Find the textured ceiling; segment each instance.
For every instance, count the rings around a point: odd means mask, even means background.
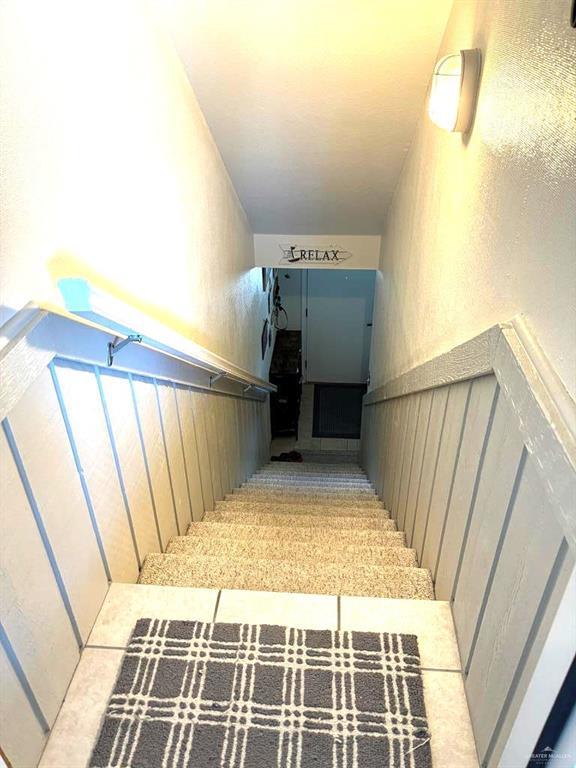
[[[452,0],[357,0],[346,2],[311,0],[155,0],[171,32],[192,85],[255,232],[303,234],[379,234],[388,203],[415,130]]]

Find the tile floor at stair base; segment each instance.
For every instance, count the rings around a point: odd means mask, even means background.
[[[209,621],[216,615],[216,621],[237,621],[251,623],[282,623],[305,627],[336,629],[339,622],[342,629],[415,632],[420,635],[425,698],[432,741],[433,764],[435,768],[478,768],[465,696],[455,648],[454,632],[447,603],[429,602],[329,596],[254,592],[238,590],[213,590],[121,584],[113,584],[84,651],[40,763],[40,768],[62,768],[62,757],[66,754],[66,768],[86,768],[106,705],[114,686],[130,631],[137,617],[176,618]]]

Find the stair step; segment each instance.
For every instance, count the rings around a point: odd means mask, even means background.
[[[250,480],[254,481],[277,482],[302,482],[307,484],[322,483],[332,483],[346,485],[367,484],[372,485],[365,477],[352,477],[342,476],[320,475],[305,473],[300,474],[292,473],[269,473],[265,474],[257,473],[251,476]]]
[[[331,546],[335,544],[347,544],[361,546],[405,547],[405,533],[400,531],[356,528],[338,528],[308,527],[276,525],[241,523],[222,521],[191,522],[187,535],[199,538],[225,538],[291,542],[293,543],[308,542],[318,545]]]
[[[317,486],[305,485],[298,483],[286,483],[282,481],[261,484],[253,481],[248,481],[241,486],[240,490],[285,491],[289,493],[301,493],[312,494],[321,493],[326,494],[341,495],[345,497],[351,497],[355,495],[368,498],[377,496],[372,486],[356,487],[347,486],[343,487],[329,482],[329,481]]]
[[[249,486],[261,488],[266,488],[278,486],[284,488],[305,488],[314,490],[316,488],[336,488],[346,491],[353,491],[357,490],[374,492],[374,486],[366,480],[334,480],[328,477],[324,477],[311,480],[307,478],[297,477],[291,477],[287,478],[281,477],[268,478],[258,477],[252,477],[243,484],[242,487]]]
[[[190,557],[185,555],[163,554],[150,554],[146,557],[138,583],[176,586],[258,590],[336,595],[340,594],[385,597],[392,598],[435,599],[430,574],[426,569],[395,566],[378,566],[358,564],[353,568],[342,568],[341,563],[323,562],[319,565],[313,562],[286,562],[282,560],[206,556]]]
[[[349,464],[299,463],[301,462],[273,462],[261,468],[261,471],[278,471],[282,472],[286,471],[309,472],[323,474],[341,474],[345,475],[354,474],[366,475],[363,469],[357,465]]]
[[[389,512],[386,510],[367,507],[347,507],[306,504],[301,505],[295,504],[283,504],[280,496],[278,501],[221,501],[216,503],[216,511],[231,511],[260,513],[325,515],[341,517],[380,517],[389,518]]]
[[[358,517],[293,514],[226,512],[215,510],[206,513],[204,519],[209,522],[222,521],[250,524],[259,524],[277,526],[292,526],[311,527],[367,529],[378,530],[396,530],[395,522],[382,516],[366,517]]]
[[[328,451],[320,452],[301,448],[300,452],[303,459],[303,463],[311,463],[328,464],[340,466],[345,466],[352,465],[359,466],[359,450],[347,451]]]
[[[397,565],[405,567],[418,567],[415,550],[404,547],[390,547],[374,546],[332,543],[329,547],[308,542],[300,542],[296,545],[291,541],[276,541],[272,547],[269,541],[243,539],[239,540],[228,539],[200,538],[192,536],[182,536],[172,538],[165,553],[193,556],[212,556],[255,559],[270,559],[299,562],[309,560],[316,561],[336,561],[347,566],[354,566],[358,562],[375,565]]]
[[[297,475],[301,477],[325,477],[328,475],[332,476],[357,478],[361,480],[367,480],[367,474],[361,470],[341,472],[334,472],[330,469],[330,465],[326,465],[322,468],[306,469],[306,464],[286,464],[280,469],[275,465],[271,467],[264,467],[253,474],[260,476],[265,475]]]
[[[263,500],[274,501],[280,501],[280,495],[282,503],[297,503],[324,504],[328,506],[344,506],[384,508],[383,504],[374,496],[360,496],[356,494],[350,494],[302,493],[294,491],[282,493],[266,489],[241,489],[225,496],[226,500],[246,500],[251,499],[255,501]]]

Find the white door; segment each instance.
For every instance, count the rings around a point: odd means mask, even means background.
[[[310,382],[363,383],[368,379],[375,278],[374,270],[327,270],[315,269],[306,271],[305,289],[304,340],[305,380]]]

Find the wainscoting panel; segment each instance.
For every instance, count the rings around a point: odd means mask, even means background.
[[[148,478],[146,459],[143,449],[131,383],[128,377],[111,373],[101,373],[101,384],[111,424],[113,437],[118,457],[121,474],[134,529],[139,560],[142,561],[147,552],[162,552],[162,547],[151,488]]]
[[[451,600],[453,596],[453,589],[457,573],[460,554],[464,545],[471,514],[473,509],[478,477],[485,450],[485,445],[491,426],[498,393],[498,389],[495,376],[479,378],[472,382],[470,398],[455,471],[452,481],[452,488],[444,526],[445,530],[440,549],[435,577],[435,586],[438,599]]]
[[[433,577],[436,572],[445,529],[447,511],[450,499],[454,475],[465,422],[471,386],[469,382],[462,382],[451,386],[448,394],[444,424],[440,442],[438,461],[431,492],[426,531],[423,541],[422,551],[419,555],[422,566],[431,570]]]
[[[516,427],[515,418],[505,398],[501,396],[498,401],[479,478],[478,490],[467,539],[461,553],[462,559],[458,582],[454,591],[454,617],[458,627],[458,637],[463,664],[467,666],[482,606],[482,601],[489,583],[493,579],[492,564],[497,561],[510,520],[510,516],[521,477],[526,456],[523,440]]]
[[[206,429],[206,415],[203,406],[202,394],[195,392],[190,392],[191,403],[197,444],[200,473],[204,504],[205,511],[210,511],[214,509],[215,504],[211,465],[211,460]]]
[[[177,529],[179,534],[185,533],[191,520],[191,505],[188,493],[181,432],[174,389],[171,384],[156,382],[162,430],[165,445],[171,488],[176,515]]]
[[[437,598],[451,603],[464,673],[464,679],[480,762],[483,768],[498,768],[502,754],[530,755],[557,693],[546,691],[546,706],[522,710],[535,675],[545,681],[540,665],[554,657],[554,677],[558,689],[576,651],[565,641],[562,654],[551,654],[549,636],[575,570],[574,503],[568,508],[569,489],[576,489],[576,439],[569,425],[576,408],[559,386],[543,354],[520,321],[496,328],[365,395],[361,455],[364,468],[409,544],[415,549],[421,565],[431,571]]]
[[[119,479],[95,371],[85,365],[61,364],[57,360],[55,375],[60,388],[94,510],[112,580],[132,582],[138,578],[138,558]]]
[[[199,521],[203,518],[205,507],[201,477],[199,454],[192,402],[192,394],[190,390],[179,385],[175,385],[175,392],[182,434],[182,439],[184,454],[187,483],[191,505],[192,521]]]
[[[46,368],[27,391],[10,414],[9,423],[29,483],[42,517],[42,521],[58,564],[76,622],[83,642],[85,642],[108,589],[108,579],[86,504],[50,371]],[[40,436],[38,429],[38,423],[43,424]],[[7,492],[2,488],[3,496]]]
[[[155,506],[163,551],[171,537],[177,535],[176,516],[172,494],[171,482],[168,470],[166,451],[162,434],[162,428],[160,420],[157,393],[154,381],[138,376],[134,376],[132,382],[134,389],[138,416],[142,431],[143,447],[149,469],[151,490]]]
[[[30,687],[47,726],[52,726],[79,658],[79,638],[76,621],[51,547],[45,545],[47,537],[39,515],[40,511],[27,483],[20,457],[14,444],[10,445],[6,433],[9,428],[4,420],[4,430],[0,435],[0,476],[3,497],[10,500],[9,514],[1,515],[1,550],[3,570],[0,616],[2,628]]]
[[[434,488],[440,454],[440,447],[444,428],[449,390],[449,387],[442,387],[432,391],[432,401],[427,435],[425,443],[420,482],[420,488],[418,494],[414,516],[414,532],[409,543],[416,551],[421,561],[427,533],[432,492]]]
[[[0,731],[2,735],[2,748],[5,754],[9,755],[13,766],[25,768],[37,765],[45,745],[46,734],[27,697],[20,681],[14,670],[14,660],[10,660],[2,644],[0,644],[0,678],[2,682],[2,698],[5,702],[9,702],[9,707],[0,707]]]
[[[499,720],[506,714],[507,698],[513,689],[514,678],[522,668],[523,658],[530,649],[530,636],[537,628],[541,613],[555,588],[559,569],[567,552],[567,547],[561,531],[555,520],[531,461],[527,460],[510,517],[509,527],[496,563],[484,613],[480,623],[477,641],[469,659],[466,686],[471,706],[471,714],[479,755],[490,758],[492,741],[497,737]]]
[[[410,546],[413,539],[415,523],[415,515],[420,493],[423,464],[423,459],[429,431],[431,406],[433,397],[433,391],[427,391],[420,395],[418,420],[411,465],[410,478],[408,485],[408,496],[403,524],[403,528],[406,532],[407,540]]]

